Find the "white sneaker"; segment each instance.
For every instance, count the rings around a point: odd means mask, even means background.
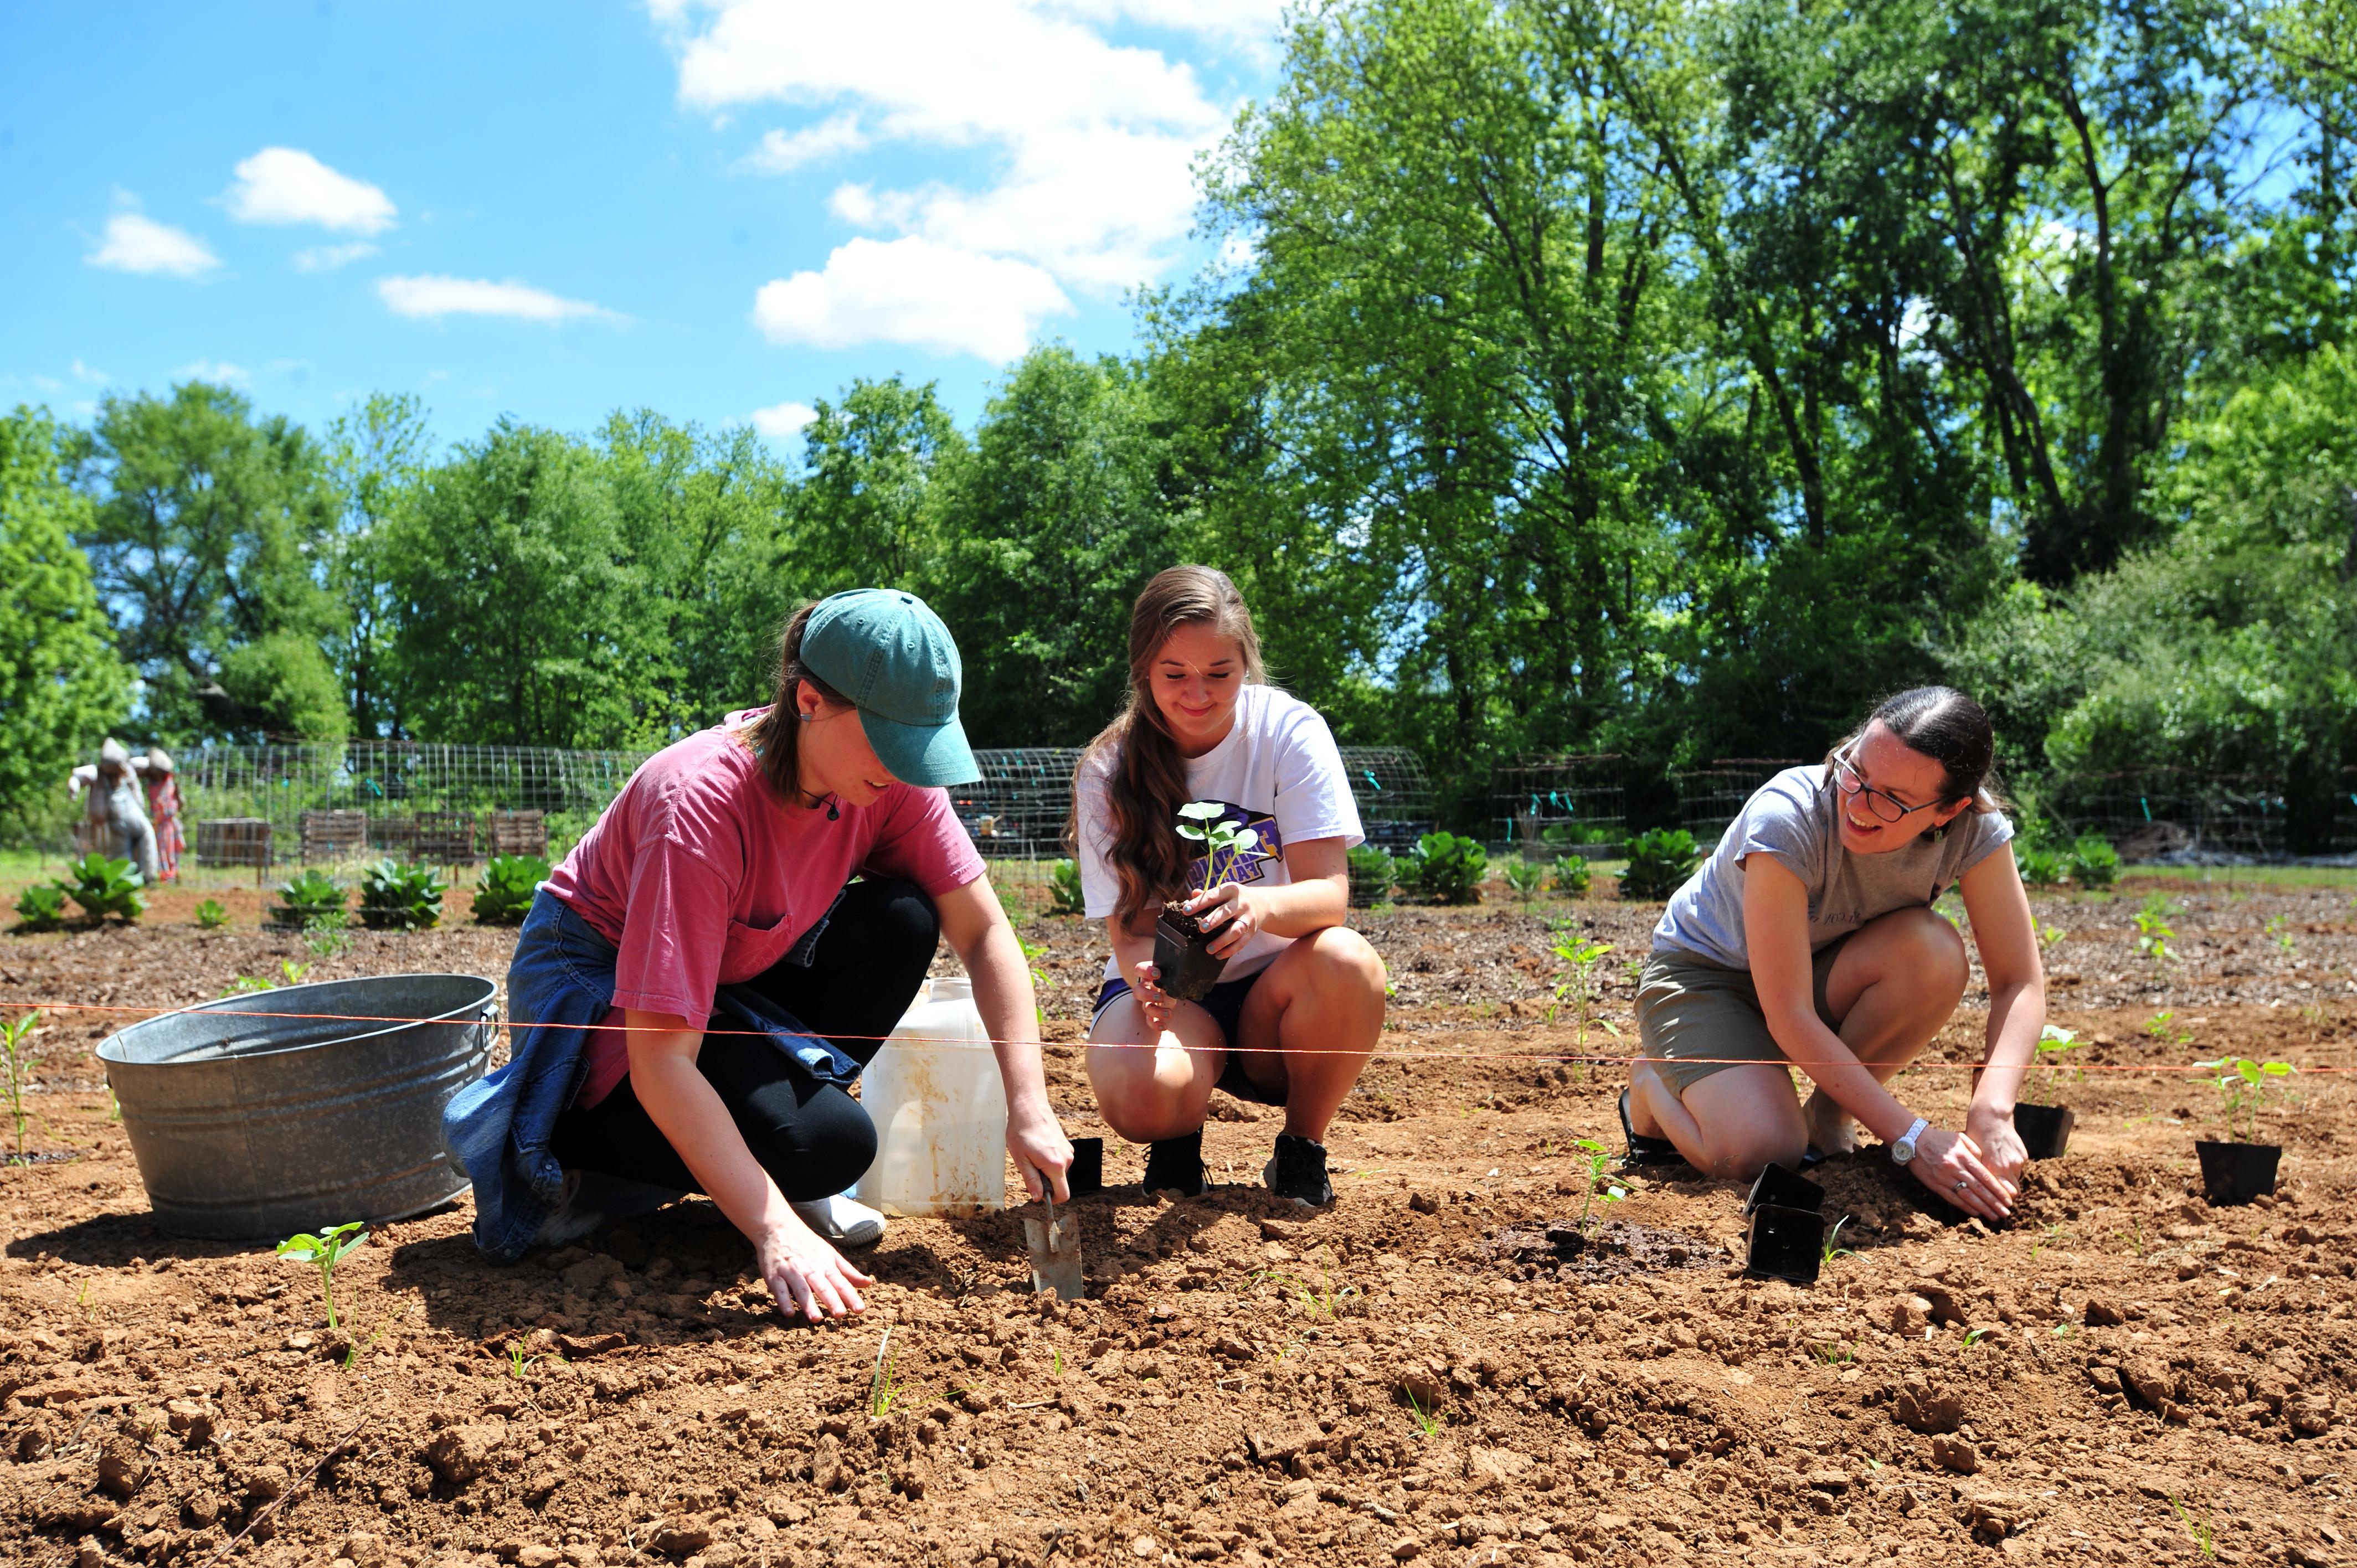
[[[852,1247],[864,1247],[880,1240],[886,1230],[886,1219],[880,1212],[841,1194],[811,1202],[792,1202],[791,1208],[821,1237]]]

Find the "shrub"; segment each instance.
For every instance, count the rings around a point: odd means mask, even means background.
[[[1692,834],[1684,830],[1656,829],[1636,835],[1628,845],[1628,864],[1620,877],[1620,892],[1624,898],[1665,899],[1684,883],[1699,858],[1700,851]]]
[[[1050,914],[1079,916],[1085,913],[1085,897],[1080,870],[1075,860],[1065,858],[1055,861],[1051,867],[1051,893]]]
[[[549,876],[554,869],[547,860],[529,855],[496,855],[484,866],[472,897],[471,912],[478,924],[520,925],[530,909],[539,884]]]
[[[1563,854],[1555,860],[1554,884],[1556,890],[1573,897],[1583,897],[1589,890],[1592,871],[1587,859],[1579,854]]]
[[[2065,868],[2072,881],[2082,888],[2108,888],[2116,882],[2121,864],[2117,850],[2100,834],[2090,832],[2078,837],[2064,856]]]
[[[140,890],[143,882],[128,859],[111,858],[94,851],[67,865],[70,880],[62,885],[67,895],[91,918],[102,920],[113,915],[127,921],[136,920],[145,911]]]
[[[1445,904],[1468,904],[1478,901],[1487,865],[1487,852],[1478,841],[1443,832],[1423,834],[1409,858],[1412,878],[1421,893]]]
[[[66,891],[61,886],[54,883],[30,885],[21,892],[15,907],[20,930],[35,932],[55,930],[63,923]]]
[[[2021,880],[2030,886],[2051,886],[2061,883],[2067,875],[2065,858],[2061,852],[2016,842],[2015,855]]]
[[[279,902],[270,912],[271,923],[285,928],[301,929],[331,917],[340,922],[346,909],[347,889],[340,882],[320,871],[307,868],[274,889]]]
[[[1368,907],[1382,900],[1389,893],[1397,875],[1397,863],[1387,852],[1377,846],[1362,844],[1348,850],[1347,856],[1350,903],[1355,907]]]
[[[363,872],[360,915],[363,923],[372,929],[422,929],[433,928],[440,919],[442,900],[447,886],[428,865],[401,865],[387,857],[371,864]]]
[[[194,911],[195,920],[201,929],[210,930],[225,928],[230,922],[231,917],[226,908],[217,900],[209,898],[199,903]]]

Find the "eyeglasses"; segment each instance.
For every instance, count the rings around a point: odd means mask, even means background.
[[[1897,824],[1914,812],[1934,808],[1938,801],[1909,806],[1890,795],[1867,784],[1844,754],[1835,756],[1833,766],[1835,782],[1844,794],[1863,797],[1870,812],[1885,823]]]

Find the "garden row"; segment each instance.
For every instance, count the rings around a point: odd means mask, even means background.
[[[315,938],[345,929],[356,914],[360,924],[374,929],[417,930],[438,925],[449,886],[432,865],[387,858],[371,863],[361,871],[358,910],[350,908],[350,886],[328,873],[308,868],[275,887],[276,903],[264,912],[268,925]],[[15,903],[18,931],[55,931],[66,923],[70,900],[93,926],[108,919],[135,922],[146,912],[143,880],[129,861],[93,852],[68,864],[65,878],[27,886]],[[470,915],[479,925],[520,925],[540,883],[552,874],[550,861],[535,855],[496,855],[482,867],[472,891]],[[229,923],[228,910],[210,897],[195,907],[196,924],[208,930]]]

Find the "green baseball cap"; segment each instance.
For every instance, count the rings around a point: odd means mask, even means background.
[[[837,593],[820,602],[806,623],[801,650],[802,663],[829,686],[856,704],[870,746],[895,778],[910,785],[937,787],[974,781],[981,775],[957,717],[963,670],[955,642],[942,621],[920,597],[901,590],[863,589]]]

